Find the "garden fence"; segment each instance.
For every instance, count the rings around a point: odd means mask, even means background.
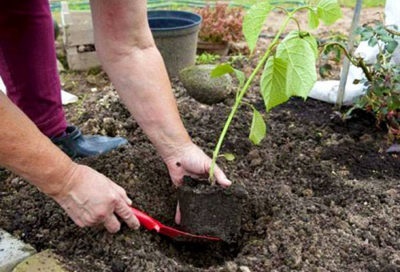
[[[176,9],[193,8],[202,7],[206,5],[214,5],[217,1],[204,0],[152,0],[148,0],[147,5],[149,10],[158,9]],[[89,1],[68,1],[68,3],[70,10],[89,10]],[[304,4],[304,0],[272,0],[271,3],[277,5],[275,4],[292,5],[300,5]],[[233,1],[218,1],[219,2],[223,2],[227,3],[232,6],[241,6],[247,8],[251,5],[247,4],[251,1],[241,0]],[[61,1],[54,1],[50,0],[50,4],[52,12],[59,12],[61,8]]]

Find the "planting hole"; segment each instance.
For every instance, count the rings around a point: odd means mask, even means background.
[[[169,257],[174,259],[179,260],[180,263],[184,263],[192,265],[198,268],[206,268],[215,266],[222,265],[227,261],[233,260],[237,256],[240,251],[240,246],[237,244],[230,244],[219,242],[183,242],[181,241],[177,242],[171,241],[171,239],[166,238],[162,238],[161,242],[166,244],[161,246],[165,251],[164,253]]]

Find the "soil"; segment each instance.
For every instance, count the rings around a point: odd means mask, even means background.
[[[37,250],[52,249],[61,256],[66,267],[72,271],[84,272],[99,271],[347,271],[400,271],[400,157],[384,153],[389,144],[385,130],[376,126],[374,118],[361,111],[345,122],[339,118],[332,105],[314,100],[293,99],[265,115],[268,124],[268,135],[259,146],[254,146],[247,140],[251,114],[244,105],[235,119],[221,152],[235,153],[236,159],[232,163],[220,159],[219,163],[232,181],[242,181],[248,192],[248,198],[243,208],[241,235],[238,245],[210,244],[192,244],[177,242],[145,230],[132,231],[125,226],[115,235],[108,234],[104,229],[89,228],[81,229],[74,225],[62,209],[32,186],[6,170],[0,170],[0,226],[34,246]],[[113,88],[106,76],[101,73],[63,73],[64,89],[81,96],[80,102],[65,107],[70,123],[77,125],[86,133],[126,136],[131,145],[103,156],[78,160],[106,175],[125,188],[137,207],[166,224],[174,225],[173,221],[176,202],[176,191],[169,178],[167,169],[144,134],[119,101]],[[178,81],[174,81],[173,86],[182,118],[194,142],[211,154],[233,99],[211,106],[201,104],[189,97]],[[258,86],[254,85],[247,99],[262,109],[262,102],[257,94]],[[376,10],[363,10],[362,20],[369,20]],[[347,21],[334,30],[344,31],[344,25],[349,26],[350,10],[345,10]]]
[[[184,177],[184,184],[178,188],[177,198],[180,206],[181,219],[180,224],[181,228],[190,233],[218,237],[224,242],[232,244],[237,243],[240,235],[242,213],[243,209],[242,207],[247,197],[247,192],[242,184],[237,181],[228,188],[223,188],[220,186],[210,186],[209,180],[198,180],[188,177]]]

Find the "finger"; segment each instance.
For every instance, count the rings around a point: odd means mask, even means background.
[[[132,201],[128,196],[125,190],[121,187],[117,185],[116,184],[117,190],[119,194],[127,204],[127,205],[131,206],[132,205]]]
[[[131,206],[133,202],[132,201],[126,194],[125,201],[127,204],[127,205]]]
[[[77,216],[75,216],[72,214],[70,214],[68,213],[69,216],[73,221],[76,225],[82,228],[86,226],[85,225],[81,219]]]
[[[127,224],[129,228],[133,229],[137,229],[140,227],[140,223],[136,217],[133,213],[128,205],[126,205],[122,200],[116,205],[115,212],[126,224]]]
[[[171,179],[174,185],[177,187],[181,186],[183,183],[183,178],[173,177],[171,175]]]
[[[204,175],[200,175],[190,172],[185,172],[185,173],[181,175],[179,179],[172,180],[175,186],[179,187],[180,186],[184,184],[184,176],[187,176],[193,179],[199,179],[204,177],[204,176]],[[205,177],[207,177],[207,175],[206,174]]]
[[[217,166],[215,169],[214,175],[217,181],[217,183],[224,187],[229,187],[232,183],[226,176],[222,170]]]
[[[179,225],[181,221],[181,215],[180,211],[179,202],[177,202],[176,210],[175,219],[175,223]]]
[[[112,214],[104,221],[104,225],[108,232],[113,233],[119,232],[121,224],[120,223],[114,214]]]

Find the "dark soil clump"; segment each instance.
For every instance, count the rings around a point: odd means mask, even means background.
[[[219,186],[213,186],[207,181],[202,182],[194,180],[189,177],[185,177],[184,181],[184,185],[178,188],[178,200],[180,205],[181,217],[181,224],[182,228],[191,233],[217,237],[228,243],[233,243],[237,242],[240,233],[243,202],[247,195],[246,191],[242,185],[235,183],[230,187],[225,189]]]

